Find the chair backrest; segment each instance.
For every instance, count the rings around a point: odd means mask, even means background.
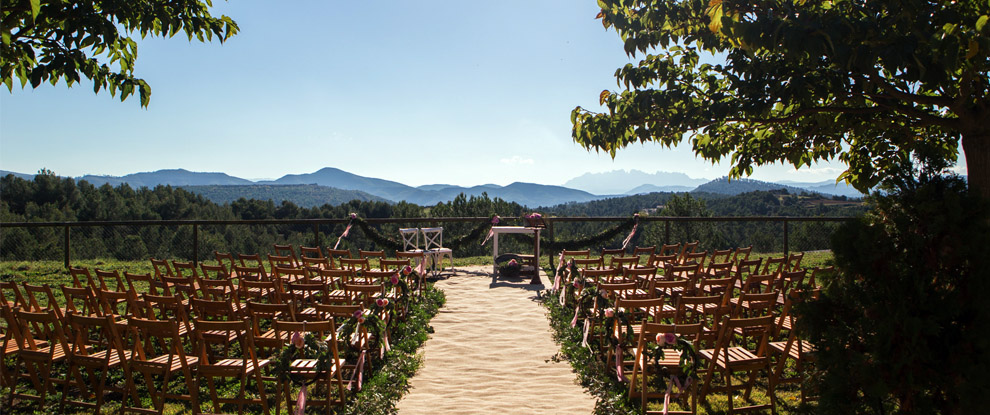
[[[243,267],[255,266],[260,267],[264,270],[264,264],[259,254],[237,254],[239,265]]]
[[[747,247],[741,247],[736,249],[733,255],[732,261],[738,264],[741,260],[742,261],[748,260],[754,246],[751,245]]]
[[[637,266],[639,261],[639,256],[613,256],[610,261],[609,266],[616,269],[631,268]]]
[[[709,258],[708,266],[710,267],[715,264],[720,263],[727,263],[732,264],[732,256],[733,250],[731,249],[720,250],[714,249]]]
[[[199,359],[197,370],[199,374],[209,376],[221,376],[229,373],[235,368],[242,370],[259,367],[251,322],[243,320],[223,321],[197,320],[195,324],[193,347]],[[237,357],[229,352],[229,342],[232,338],[241,344],[241,352],[237,354]],[[217,364],[229,358],[241,358],[242,362],[240,367]],[[223,333],[223,336],[209,335],[215,333]]]
[[[191,299],[190,303],[197,320],[215,320],[226,321],[239,320],[239,316],[231,300],[217,300]],[[196,327],[194,323],[193,327]]]
[[[591,258],[591,253],[590,249],[586,250],[562,250],[561,254],[563,255],[565,259],[570,258],[584,258],[586,259]]]
[[[774,275],[778,274],[783,271],[786,267],[787,261],[787,257],[769,257],[771,258],[766,258],[762,272],[762,274],[769,274]]]
[[[344,283],[347,283],[352,281],[355,275],[355,271],[346,269],[328,269],[326,270],[320,270],[319,273],[320,279],[326,284],[335,289],[342,289]]]
[[[351,317],[357,312],[363,310],[363,306],[359,304],[317,304],[314,306],[321,319],[326,320],[334,320],[339,323]]]
[[[291,268],[297,268],[297,262],[294,257],[281,255],[269,254],[268,257],[269,266],[273,273],[276,267]]]
[[[656,246],[649,246],[643,247],[635,246],[633,252],[631,253],[635,256],[645,257],[648,258],[656,252]]]
[[[273,276],[277,283],[284,284],[306,279],[308,276],[307,272],[302,268],[275,266],[273,269]]]
[[[95,269],[95,274],[100,286],[96,288],[105,290],[110,289],[118,291],[126,290],[124,282],[120,274],[117,270],[111,270],[107,271],[105,270]],[[107,282],[110,281],[115,285],[112,288]]]
[[[19,349],[19,353],[29,354],[35,357],[43,357],[49,360],[55,359],[56,345],[60,346],[63,351],[68,350],[68,342],[63,326],[64,316],[57,314],[55,310],[51,309],[35,312],[18,309],[13,309],[12,312],[15,323],[9,328],[12,333]],[[48,347],[42,348],[39,340],[48,341]]]
[[[600,257],[588,258],[573,258],[575,266],[581,269],[604,269],[604,262],[603,258],[599,256]]]
[[[280,245],[282,244],[273,244],[274,251],[276,256],[287,257],[293,267],[298,267],[300,266],[298,258],[292,245],[290,244]],[[271,255],[268,256],[271,258]]]
[[[133,316],[143,317],[143,307],[139,303],[136,291],[132,290],[124,291],[97,290],[95,294],[100,308],[102,310],[101,314],[105,316],[119,316],[125,318]],[[124,309],[120,309],[121,305],[123,305]]]
[[[745,292],[741,293],[732,310],[732,317],[743,317],[772,316],[778,299],[779,293],[777,290],[764,293],[751,293]]]
[[[327,258],[324,255],[321,247],[314,247],[300,246],[299,259],[306,258],[323,259]]]
[[[284,299],[282,295],[282,286],[274,281],[268,280],[246,280],[242,279],[237,287],[238,291],[238,297],[244,301],[252,301],[259,302],[262,300],[272,303],[279,304],[284,303]]]
[[[647,287],[655,278],[657,274],[657,268],[653,267],[644,267],[640,268],[623,268],[622,273],[625,281],[635,281],[639,283],[640,287]]]
[[[179,322],[172,320],[154,320],[138,318],[128,319],[128,328],[131,334],[131,342],[134,346],[134,354],[131,359],[138,362],[152,360],[161,356],[178,356],[178,359],[170,358],[172,362],[178,361],[185,372],[189,373],[188,364],[183,346],[183,341],[179,333]]]
[[[676,324],[689,323],[701,323],[710,328],[714,327],[720,322],[721,316],[729,313],[723,302],[723,297],[718,295],[710,296],[683,296],[678,299],[676,307],[676,312],[674,321]]]
[[[342,258],[352,258],[352,255],[350,251],[346,249],[328,249],[327,252],[328,257],[331,259],[331,263]]]
[[[266,281],[270,280],[269,276],[265,269],[262,265],[251,265],[247,266],[235,265],[232,272],[238,276],[239,282],[250,281]]]
[[[123,274],[125,280],[127,284],[127,290],[137,293],[149,293],[154,295],[158,295],[160,289],[164,291],[164,286],[161,280],[154,278],[151,273],[141,274],[133,273],[125,271]]]
[[[625,250],[621,248],[611,249],[603,248],[601,251],[601,256],[603,257],[607,256],[611,256],[613,257],[618,256],[620,257],[625,256]]]
[[[169,295],[158,296],[147,294],[141,295],[147,311],[144,314],[144,318],[150,320],[175,322],[177,324],[181,324],[187,331],[192,328],[187,313],[187,305],[183,303],[183,298],[179,296]]]
[[[638,287],[636,282],[610,283],[600,282],[598,286],[599,291],[607,298],[611,298],[611,299],[628,297],[634,295]]]
[[[684,254],[681,259],[681,264],[697,264],[703,266],[708,253],[707,249],[706,251],[696,252],[689,252]]]
[[[302,256],[300,259],[303,268],[310,269],[318,269],[316,270],[330,269],[331,265],[329,259],[325,257],[318,258],[314,257]]]
[[[89,360],[103,360],[105,366],[109,366],[112,358],[115,354],[117,361],[122,362],[126,361],[124,346],[121,336],[113,317],[108,315],[100,316],[88,316],[69,313],[67,319],[73,337],[69,350],[70,358],[78,358],[78,356],[93,356]]]
[[[384,286],[381,284],[366,284],[344,283],[344,290],[348,298],[351,298],[352,304],[362,304],[369,307],[373,301],[384,293]]]
[[[728,316],[724,316],[719,326],[719,334],[713,352],[713,356],[717,356],[720,352],[727,356],[729,347],[735,344],[742,347],[747,347],[748,342],[741,340],[745,338],[754,338],[758,340],[755,343],[756,347],[749,350],[755,350],[758,357],[763,357],[766,353],[766,345],[769,340],[773,325],[773,316],[769,315],[768,316],[745,318],[731,318]],[[742,339],[738,340],[734,333],[743,333]]]
[[[424,250],[433,250],[443,248],[443,227],[432,227],[428,228],[420,228],[424,238]]]
[[[370,268],[369,262],[367,258],[341,258],[338,260],[341,268],[352,270],[361,270]]]
[[[151,258],[150,260],[154,269],[154,273],[156,278],[160,279],[164,276],[170,276],[174,277],[175,275],[172,269],[167,260],[162,260]]]
[[[73,280],[73,285],[76,287],[88,286],[92,286],[93,279],[88,269],[79,267],[70,267],[69,269],[70,275]]]
[[[234,256],[230,253],[222,253],[215,250],[214,252],[214,256],[218,264],[224,268],[228,272],[232,274],[236,277],[236,273],[234,271],[234,267],[236,263]]]
[[[359,250],[359,258],[366,259],[376,258],[381,259],[386,259],[385,250],[376,251],[364,250]]]
[[[682,248],[681,243],[675,244],[662,244],[657,254],[661,256],[666,256],[673,255],[677,257],[681,254]]]
[[[176,276],[181,277],[189,278],[194,281],[199,275],[194,263],[192,262],[177,261],[173,260],[172,263]]]
[[[684,263],[686,260],[688,254],[693,254],[699,245],[701,243],[697,240],[693,242],[684,243],[681,250],[679,258],[679,262]]]
[[[659,268],[665,268],[667,264],[675,265],[677,260],[678,256],[677,254],[670,254],[666,255],[656,254],[652,254],[647,261],[647,265]]]
[[[829,266],[823,268],[817,267],[813,270],[809,279],[809,285],[814,288],[819,287],[821,283],[819,280],[824,276],[832,276],[835,272],[835,266]]]
[[[414,251],[421,250],[420,245],[420,232],[419,228],[400,228],[399,231],[403,246],[402,250],[409,252]]]
[[[742,281],[740,292],[759,293],[768,291],[772,289],[776,279],[775,274],[751,274]]]
[[[687,279],[667,280],[662,280],[655,278],[652,282],[652,289],[649,290],[657,296],[661,296],[667,299],[669,303],[673,303],[674,300],[684,295],[694,295],[695,291],[695,286],[692,281]]]
[[[411,266],[411,260],[407,258],[405,259],[397,259],[393,260],[387,259],[382,259],[380,262],[380,267],[382,270],[395,271],[399,271],[407,266]]]
[[[11,308],[22,306],[27,303],[16,283],[12,281],[0,281],[0,305],[5,305]]]
[[[800,269],[800,265],[804,255],[803,251],[798,253],[793,253],[789,255],[785,267],[784,271],[795,271]]]
[[[602,282],[606,282],[612,279],[616,274],[616,270],[612,269],[580,269],[579,271],[586,281],[596,285]]]
[[[678,265],[668,264],[664,271],[664,280],[686,279],[692,281],[696,281],[700,265],[695,264],[693,265]]]
[[[64,318],[61,308],[51,288],[48,284],[39,285],[35,285],[24,283],[23,285],[25,297],[28,304],[24,311],[35,312],[43,312],[49,310],[53,310],[60,319]]]
[[[83,287],[79,288],[62,285],[61,287],[65,304],[65,312],[68,313],[70,312],[82,315],[102,315],[102,310],[94,292],[90,287]]]
[[[618,298],[615,303],[616,308],[624,308],[631,321],[637,322],[642,321],[651,321],[658,322],[660,318],[664,303],[664,298],[659,297],[657,298],[638,298],[634,299],[624,298]]]

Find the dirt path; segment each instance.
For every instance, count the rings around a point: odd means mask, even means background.
[[[435,332],[423,347],[424,365],[411,381],[411,390],[398,404],[399,414],[591,414],[595,400],[578,385],[568,363],[549,361],[559,348],[553,341],[543,309],[535,300],[541,285],[531,285],[526,281],[511,283],[500,282],[491,288],[491,267],[459,267],[457,274],[436,284],[446,293],[447,304],[432,321]]]

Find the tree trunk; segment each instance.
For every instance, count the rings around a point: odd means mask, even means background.
[[[963,134],[962,139],[963,149],[967,167],[968,182],[971,189],[977,192],[983,196],[985,200],[990,201],[990,133],[982,132],[978,133]]]

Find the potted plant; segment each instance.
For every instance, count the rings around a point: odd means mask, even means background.
[[[534,212],[525,216],[524,218],[527,224],[527,227],[536,228],[546,228],[546,224],[543,217],[540,213]]]
[[[519,278],[521,270],[521,265],[514,259],[512,259],[506,263],[499,266],[498,269],[499,276],[506,278]]]

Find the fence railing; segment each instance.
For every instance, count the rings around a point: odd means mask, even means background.
[[[178,258],[195,262],[212,257],[212,251],[244,253],[271,253],[273,243],[313,246],[333,246],[349,220],[341,219],[119,221],[67,222],[0,222],[0,260],[62,260],[67,268],[74,259],[107,258],[119,259]],[[719,249],[753,245],[756,252],[782,252],[830,249],[831,235],[840,223],[852,219],[847,217],[658,217],[642,216],[636,238],[631,245],[647,246],[686,241],[700,240],[702,249]],[[364,219],[382,234],[398,240],[398,228],[403,227],[443,226],[446,241],[466,233],[491,219],[487,217],[435,217],[431,218],[370,218]],[[628,217],[546,217],[545,240],[577,240],[628,220]],[[380,249],[373,241],[354,232],[341,242],[348,249]],[[491,251],[477,243],[460,249],[456,256],[482,256]],[[503,241],[503,251],[524,252],[530,250],[522,241]],[[590,249],[619,246],[625,235],[620,235]],[[502,225],[523,224],[519,218],[503,218]]]

